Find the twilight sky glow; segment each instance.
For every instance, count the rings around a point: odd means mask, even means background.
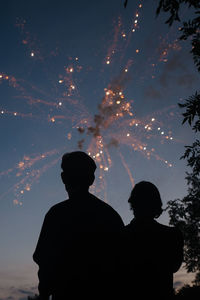
[[[1,4],[0,21],[1,42],[0,51],[0,130],[1,147],[0,180],[0,230],[1,242],[0,265],[0,299],[24,300],[28,295],[37,292],[37,267],[32,261],[32,254],[35,248],[44,215],[51,206],[67,198],[65,191],[60,179],[60,160],[63,153],[80,149],[89,153],[97,162],[96,182],[91,191],[116,209],[126,225],[133,218],[127,200],[135,181],[147,180],[156,184],[160,191],[164,208],[169,200],[182,197],[186,194],[187,188],[185,180],[186,162],[179,159],[184,151],[184,145],[190,144],[194,138],[191,130],[187,125],[181,126],[182,116],[177,104],[194,93],[198,86],[198,75],[189,52],[189,43],[177,41],[179,23],[170,28],[164,24],[166,16],[155,17],[157,1],[129,1],[128,6],[124,9],[122,0],[80,1],[40,1],[10,0]],[[190,281],[190,276],[181,271],[176,274],[176,285]],[[164,212],[159,221],[168,225],[168,214]],[[186,9],[181,13],[186,20],[191,12]]]

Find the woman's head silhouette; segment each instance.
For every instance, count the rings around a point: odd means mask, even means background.
[[[155,219],[153,218],[158,218],[161,214],[163,210],[162,209],[162,203],[161,199],[160,194],[156,186],[150,182],[145,181],[141,181],[135,185],[132,191],[128,201],[130,204],[132,210],[133,210],[135,217],[150,218]]]

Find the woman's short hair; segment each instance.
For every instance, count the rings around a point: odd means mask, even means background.
[[[153,218],[157,218],[161,215],[162,211],[162,202],[159,191],[155,185],[153,183],[145,181],[141,181],[135,185],[132,191],[128,201],[130,204],[131,208],[133,211],[135,216],[148,216]]]

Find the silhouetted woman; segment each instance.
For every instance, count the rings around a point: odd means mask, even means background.
[[[124,231],[125,243],[125,252],[124,256],[125,261],[126,289],[127,294],[132,294],[134,299],[170,299],[173,294],[173,273],[177,272],[182,263],[183,257],[183,238],[181,233],[177,228],[163,225],[154,220],[162,214],[162,203],[159,191],[155,185],[149,182],[143,181],[135,185],[128,201],[134,214],[134,219],[126,226]]]

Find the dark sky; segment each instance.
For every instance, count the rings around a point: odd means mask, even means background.
[[[123,8],[123,1],[118,0],[84,1],[8,1],[1,4],[0,21],[1,44],[0,49],[0,133],[1,142],[0,187],[0,231],[2,247],[0,257],[0,277],[4,279],[0,287],[0,299],[26,299],[26,293],[33,292],[37,284],[36,267],[32,261],[32,256],[45,213],[53,204],[68,198],[60,180],[60,158],[64,152],[81,149],[89,153],[97,161],[96,184],[90,191],[114,207],[122,217],[125,224],[129,223],[132,217],[127,201],[134,183],[142,180],[152,181],[160,189],[164,209],[168,200],[184,197],[187,190],[185,178],[186,162],[179,159],[184,151],[184,145],[190,144],[194,138],[188,125],[181,126],[182,116],[177,104],[195,92],[198,86],[198,74],[193,64],[189,43],[177,41],[179,23],[169,28],[164,22],[167,16],[155,17],[156,1],[129,1],[127,8]],[[164,212],[159,221],[168,225],[168,214]],[[180,14],[186,20],[192,13],[187,8]],[[178,280],[182,282],[190,279],[180,272]]]

